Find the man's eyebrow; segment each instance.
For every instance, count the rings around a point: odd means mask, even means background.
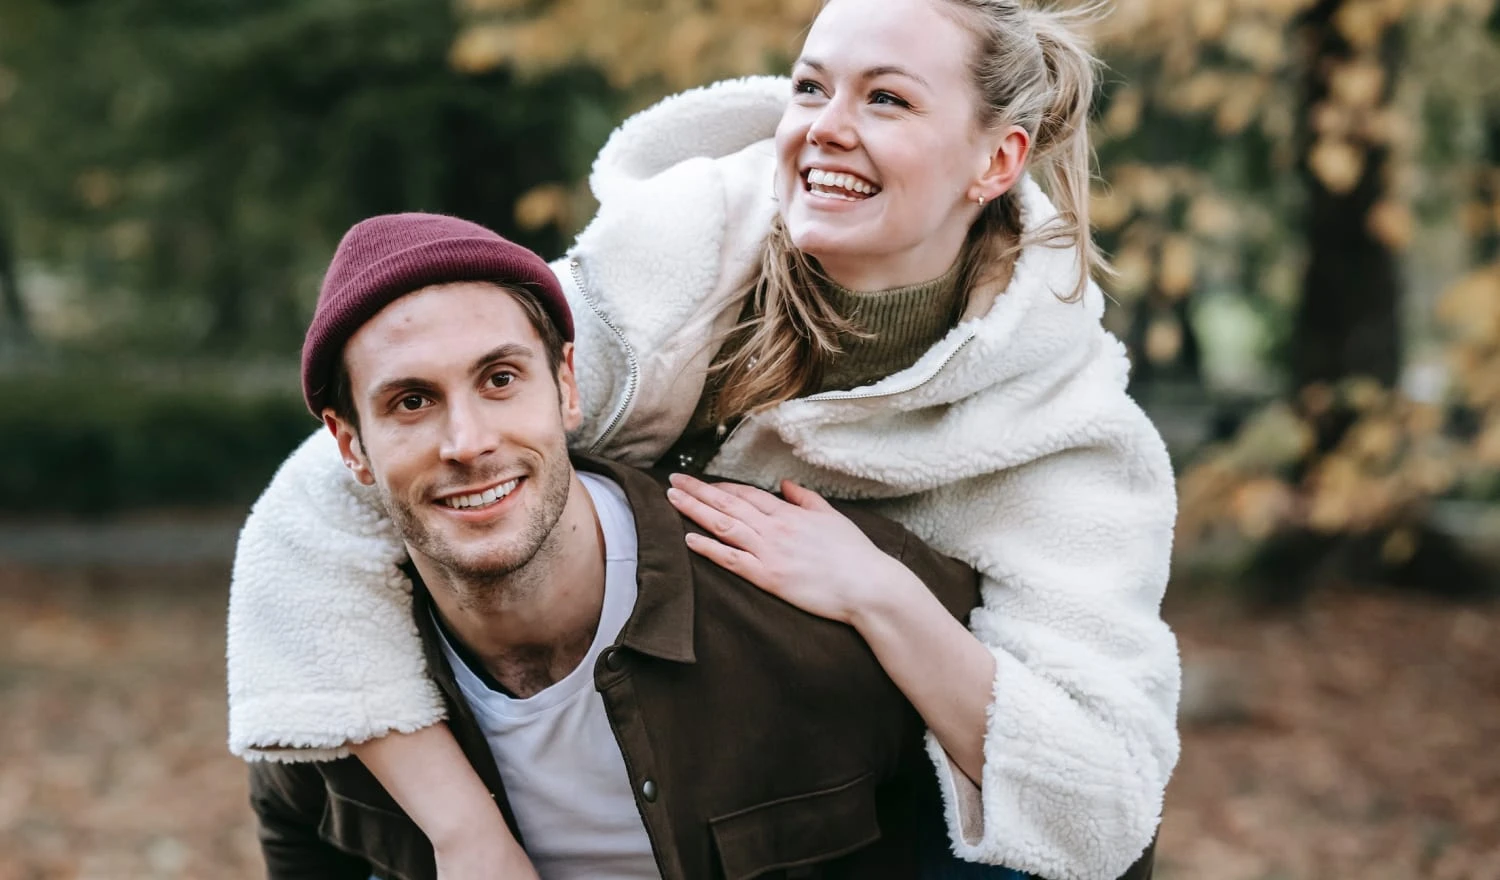
[[[498,361],[505,360],[523,360],[537,357],[533,347],[520,343],[505,343],[494,348],[482,355],[473,362],[469,372],[478,373]],[[414,376],[389,379],[382,382],[370,392],[370,399],[378,399],[397,392],[436,392],[437,386],[429,380]]]
[[[897,65],[879,65],[865,69],[860,75],[862,79],[868,80],[887,75],[901,76],[912,80],[925,87],[931,88],[926,80],[920,76]],[[828,68],[824,63],[814,58],[804,58],[799,58],[798,63],[809,67],[822,74],[826,75]]]
[[[497,361],[504,360],[519,360],[532,359],[536,357],[536,353],[533,348],[522,343],[504,343],[477,358],[469,370],[475,373],[480,372]]]
[[[369,400],[378,400],[397,392],[436,392],[436,386],[428,380],[417,377],[402,377],[384,381],[374,388],[369,395]]]

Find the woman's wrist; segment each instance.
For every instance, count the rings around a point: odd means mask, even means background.
[[[852,626],[868,641],[889,630],[892,625],[909,616],[912,610],[924,600],[937,601],[917,576],[895,559],[891,558],[885,570],[866,581],[866,585],[848,606],[844,622]]]

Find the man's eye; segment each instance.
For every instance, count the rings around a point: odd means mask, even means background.
[[[513,373],[503,371],[492,375],[490,381],[492,386],[498,388],[503,388],[509,386],[516,379]]]
[[[425,403],[425,398],[419,395],[412,394],[401,398],[398,402],[398,407],[407,411],[415,411],[421,409]]]

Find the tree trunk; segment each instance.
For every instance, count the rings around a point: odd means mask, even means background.
[[[21,294],[15,255],[8,229],[0,222],[0,340],[9,339],[18,343],[30,342],[31,335],[28,315]]]
[[[1319,135],[1312,129],[1315,110],[1330,99],[1329,71],[1355,57],[1355,49],[1336,27],[1336,17],[1342,8],[1368,0],[1320,0],[1304,17],[1307,51],[1299,166],[1308,194],[1307,233],[1309,256],[1292,341],[1292,371],[1298,385],[1364,375],[1394,385],[1400,369],[1400,340],[1398,308],[1402,286],[1396,254],[1372,232],[1369,222],[1371,211],[1384,195],[1389,149],[1385,144],[1366,143],[1353,136],[1349,142],[1363,154],[1363,165],[1353,186],[1333,189],[1315,171],[1311,156]],[[1400,54],[1400,28],[1390,24],[1380,39],[1378,61],[1385,74],[1380,103],[1390,102]]]

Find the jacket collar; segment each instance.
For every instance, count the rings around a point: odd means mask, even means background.
[[[616,482],[622,489],[632,509],[638,538],[637,577],[639,588],[636,606],[619,636],[619,643],[636,651],[665,660],[686,663],[696,662],[694,646],[694,576],[691,552],[686,545],[684,520],[667,499],[662,479],[639,469],[588,456],[575,455],[573,461],[577,470],[594,473]]]

